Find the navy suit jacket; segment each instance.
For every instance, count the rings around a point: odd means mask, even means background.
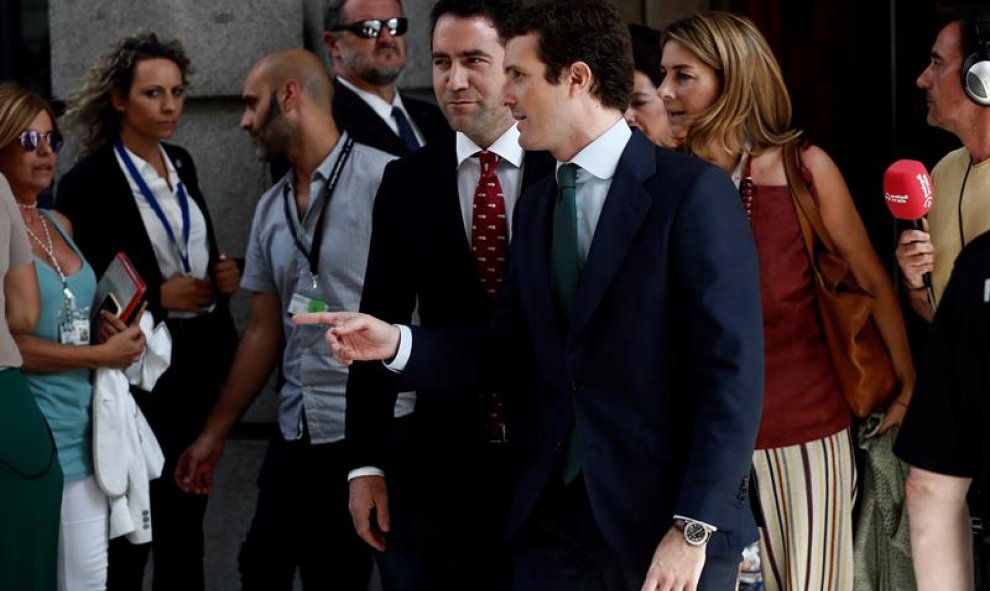
[[[408,324],[417,305],[421,326],[486,328],[491,322],[495,306],[481,285],[464,227],[458,190],[455,136],[451,135],[387,165],[375,203],[374,218],[368,265],[362,295],[361,310],[390,322]],[[472,390],[477,396],[471,396],[462,388],[421,391],[416,408],[417,442],[422,460],[443,468],[442,474],[455,474],[451,466],[477,460],[476,448],[469,445],[473,442],[481,443],[484,423],[478,398],[484,391]],[[398,390],[398,376],[377,362],[354,364],[348,379],[346,425],[351,468],[386,465],[388,430]],[[525,155],[521,182],[523,190],[553,172],[554,160],[547,152],[530,152]]]
[[[358,142],[401,157],[407,155],[409,151],[401,139],[361,97],[334,78],[333,117],[340,130],[346,130]],[[427,145],[454,136],[447,121],[438,107],[427,102],[415,99],[400,92],[405,109],[422,135]]]
[[[561,478],[559,457],[575,420],[580,430],[582,469],[591,506],[602,534],[616,553],[645,573],[652,554],[676,514],[713,524],[719,529],[708,545],[709,554],[739,550],[757,537],[748,497],[748,477],[763,400],[763,334],[756,252],[737,191],[725,174],[700,160],[653,146],[639,134],[633,134],[620,158],[581,277],[567,332],[560,327],[551,293],[549,255],[556,184],[551,176],[527,190],[519,206],[508,274],[493,326],[483,331],[435,331],[413,328],[412,355],[402,376],[403,387],[499,381],[514,372],[504,353],[530,348],[539,373],[524,392],[538,401],[538,427],[532,430],[526,462],[513,503],[510,534],[522,527],[552,478]]]

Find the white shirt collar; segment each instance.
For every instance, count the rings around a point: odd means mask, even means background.
[[[524,159],[524,151],[519,144],[519,133],[514,123],[497,139],[489,146],[487,150],[494,153],[517,168],[521,167]],[[484,150],[462,132],[456,132],[456,151],[458,168],[468,159],[474,156],[479,152]]]
[[[359,88],[339,75],[336,79],[343,85],[353,91],[365,102],[383,119],[388,121],[392,120],[392,111],[393,107],[398,107],[408,115],[401,98],[400,93],[396,91],[392,102],[388,103],[378,95]]]
[[[577,153],[569,162],[577,165],[581,171],[585,171],[602,180],[608,180],[613,177],[619,160],[633,132],[624,119],[620,117],[616,123]],[[565,163],[557,162],[556,171]]]
[[[160,178],[157,172],[151,164],[140,157],[124,145],[124,149],[134,164],[139,173],[146,179],[153,179]],[[159,144],[159,149],[162,155],[166,168],[172,190],[176,191],[176,184],[181,181],[178,176],[177,171],[163,146]]]

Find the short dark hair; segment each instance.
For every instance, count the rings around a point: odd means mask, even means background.
[[[442,16],[449,15],[460,18],[469,18],[480,17],[489,20],[504,41],[504,34],[513,18],[524,8],[521,0],[438,0],[431,10],[430,16],[431,20],[431,32],[435,29],[437,23]]]
[[[634,64],[635,70],[646,74],[655,86],[659,86],[663,79],[663,69],[661,65],[662,47],[661,49],[662,32],[644,25],[636,24],[629,24]]]
[[[618,8],[606,0],[552,0],[523,9],[504,34],[505,39],[535,33],[539,36],[539,58],[545,65],[545,79],[552,84],[557,84],[564,69],[576,62],[584,62],[589,66],[594,78],[591,93],[607,108],[625,110],[629,102],[633,84],[634,68],[629,30]]]
[[[976,34],[976,22],[978,17],[979,3],[975,5],[971,3],[941,3],[936,6],[936,12],[939,18],[939,30],[955,22],[960,23],[959,50],[964,62],[972,54],[978,52],[978,40]]]

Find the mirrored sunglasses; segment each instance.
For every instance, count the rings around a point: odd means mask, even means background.
[[[37,150],[43,137],[48,147],[53,153],[57,153],[61,148],[63,144],[63,137],[58,131],[51,131],[43,134],[34,130],[28,130],[21,133],[18,137],[19,142],[22,148],[29,152]]]
[[[394,17],[386,19],[370,19],[347,24],[337,25],[330,30],[334,32],[348,31],[362,38],[370,39],[379,37],[382,31],[387,28],[391,36],[400,36],[405,34],[408,29],[408,20],[404,17]]]

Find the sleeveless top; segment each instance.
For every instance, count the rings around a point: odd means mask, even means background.
[[[820,325],[812,280],[812,273],[793,200],[788,186],[755,186],[751,206],[751,226],[758,254],[765,341],[765,385],[762,417],[756,445],[757,449],[789,446],[827,437],[849,426],[851,418],[838,384]]]
[[[55,437],[59,459],[66,481],[81,479],[93,474],[91,400],[92,396],[91,371],[87,368],[78,368],[54,373],[24,373],[30,388]],[[35,261],[41,297],[41,311],[33,336],[52,341],[59,342],[59,325],[65,314],[61,279],[47,258],[35,257]],[[96,282],[95,274],[72,239],[66,234],[51,212],[38,209],[39,213],[46,216],[52,230],[57,230],[82,261],[82,267],[67,278],[68,287],[75,297],[77,307],[91,307],[95,298]]]

